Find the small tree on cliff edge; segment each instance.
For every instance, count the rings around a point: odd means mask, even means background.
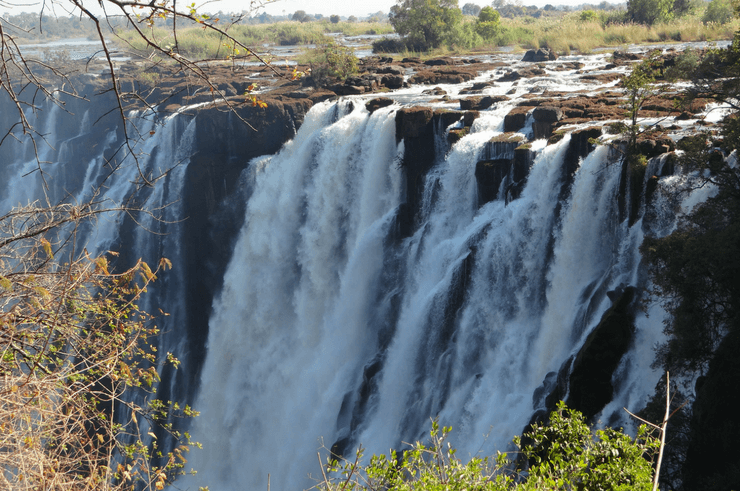
[[[407,46],[415,50],[424,51],[439,47],[452,33],[462,18],[462,13],[458,7],[457,0],[398,0],[397,4],[391,7],[389,18],[390,22],[398,34],[405,37]]]

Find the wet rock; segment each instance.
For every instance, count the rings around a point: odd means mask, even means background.
[[[365,106],[370,113],[374,112],[378,109],[391,105],[395,102],[391,99],[383,97],[379,97],[371,100],[366,103]]]
[[[484,89],[491,87],[495,85],[493,82],[477,82],[479,83],[474,83],[472,87],[464,89],[459,92],[462,95],[469,94],[473,94],[480,93]]]
[[[548,106],[537,106],[533,111],[533,117],[535,121],[545,123],[553,123],[558,121],[563,118],[563,112],[560,108],[556,107]]]
[[[504,121],[504,132],[514,132],[518,131],[523,128],[526,121],[527,114],[529,113],[530,107],[515,107],[505,116]]]
[[[481,97],[470,97],[460,100],[460,108],[463,110],[483,110],[487,109],[496,103],[508,100],[510,99],[505,96],[483,96]]]
[[[396,89],[404,87],[404,77],[401,75],[387,75],[382,77],[381,81],[382,85],[390,89]]]
[[[388,65],[390,66],[381,67],[376,70],[376,73],[381,74],[385,74],[402,75],[406,72],[404,68],[396,65]]]
[[[627,286],[604,315],[599,323],[589,335],[575,358],[569,380],[569,394],[566,402],[569,406],[582,412],[587,419],[591,419],[602,410],[612,398],[614,389],[611,382],[614,371],[630,345],[634,331],[634,304],[636,297],[636,288]]]
[[[399,110],[396,115],[396,137],[398,141],[408,137],[413,138],[417,138],[432,131],[431,124],[433,113],[433,109],[426,107],[412,107]]]
[[[536,62],[553,61],[557,59],[558,57],[554,50],[550,50],[549,48],[540,48],[536,50],[532,49],[527,51],[521,61],[526,62]]]
[[[603,73],[599,74],[588,74],[581,77],[581,80],[590,81],[601,84],[607,83],[622,78],[622,74],[616,73]]]
[[[435,87],[432,89],[427,89],[421,92],[426,95],[431,95],[440,96],[447,95],[447,92],[440,87]]]
[[[427,84],[431,85],[436,84],[458,84],[472,80],[475,75],[475,71],[468,71],[451,68],[452,69],[426,70],[422,70],[418,72],[409,79],[409,83],[414,84]]]
[[[612,60],[614,64],[621,65],[625,64],[632,61],[638,61],[642,59],[642,56],[636,53],[632,53],[619,50],[615,50],[612,56]]]
[[[447,140],[450,146],[452,146],[469,133],[470,129],[469,127],[460,128],[452,129],[448,132]]]
[[[511,81],[515,81],[524,78],[532,78],[538,76],[542,76],[546,74],[545,70],[541,68],[537,67],[532,67],[530,68],[524,68],[514,71],[509,72],[505,74],[497,80],[507,82]]]
[[[450,57],[441,57],[439,58],[431,59],[424,62],[424,65],[431,66],[440,66],[457,65],[456,61]]]

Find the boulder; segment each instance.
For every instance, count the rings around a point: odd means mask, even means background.
[[[558,57],[554,50],[550,50],[549,48],[540,48],[536,50],[532,49],[527,51],[521,61],[524,62],[538,62],[553,61],[557,59]]]
[[[442,57],[438,58],[432,59],[424,61],[424,65],[431,66],[436,66],[455,65],[457,64],[455,60],[450,57]]]
[[[546,123],[553,123],[558,121],[563,118],[563,111],[559,107],[549,106],[537,106],[533,111],[533,117],[536,121]]]
[[[370,113],[374,112],[378,109],[391,105],[395,102],[391,99],[383,97],[372,99],[365,104],[365,106]]]
[[[463,110],[482,110],[487,109],[495,103],[503,101],[509,100],[509,98],[505,96],[483,96],[481,97],[471,97],[465,98],[460,100],[460,108]]]
[[[427,107],[410,107],[399,110],[396,115],[396,137],[398,141],[408,137],[417,138],[431,131],[431,123],[433,115],[432,109]]]
[[[514,132],[518,131],[523,128],[524,124],[525,124],[527,115],[530,109],[529,107],[515,107],[505,116],[504,121],[504,132]]]
[[[382,77],[381,81],[382,85],[390,89],[396,89],[404,87],[404,77],[401,75],[387,75]]]
[[[440,87],[433,87],[435,88],[423,90],[421,94],[440,96],[447,95],[446,91]]]

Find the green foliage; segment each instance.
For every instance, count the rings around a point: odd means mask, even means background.
[[[357,73],[359,61],[351,48],[331,43],[329,44],[309,51],[301,60],[302,63],[310,65],[312,77],[321,85],[327,81],[327,77],[335,77],[343,80],[352,75]]]
[[[730,22],[734,16],[734,9],[731,0],[713,0],[708,4],[701,21],[708,23],[713,23],[724,24]]]
[[[448,40],[462,18],[462,13],[457,7],[457,0],[398,0],[397,4],[391,7],[389,18],[390,22],[398,34],[405,37],[407,47],[420,51],[426,51],[440,46]]]
[[[291,20],[301,22],[301,23],[308,22],[312,19],[311,18],[304,10],[298,10],[292,15]]]
[[[501,32],[500,14],[490,6],[485,6],[480,12],[475,27],[476,33],[482,38],[486,40],[491,40]]]
[[[582,415],[576,411],[567,409],[561,400],[556,411],[551,413],[548,425],[536,424],[524,438],[532,442],[524,445],[518,437],[514,441],[531,464],[527,480],[521,487],[526,490],[557,489],[598,491],[615,490],[652,490],[653,469],[649,459],[656,451],[660,443],[650,435],[646,426],[641,426],[635,440],[621,432],[610,428],[597,430],[593,436]]]
[[[585,10],[581,12],[580,16],[580,20],[583,22],[598,22],[600,21],[600,17],[598,13],[596,11],[592,10]]]
[[[482,8],[478,16],[478,22],[489,22],[500,23],[500,14],[490,6],[487,6]]]
[[[699,63],[699,55],[693,48],[687,47],[684,52],[683,52],[675,58],[675,64],[667,68],[664,73],[664,78],[668,81],[673,82],[677,80],[690,80],[692,77]]]
[[[627,11],[630,19],[635,22],[650,25],[660,21],[666,21],[671,19],[673,15],[673,8],[674,0],[629,0]]]
[[[361,464],[363,453],[359,448],[354,460],[329,461],[323,479],[315,488],[322,491],[355,490],[431,491],[476,490],[480,491],[589,490],[650,490],[652,485],[653,469],[648,460],[658,446],[657,440],[651,437],[645,427],[641,427],[635,440],[619,431],[611,429],[599,430],[592,434],[579,412],[568,410],[562,401],[547,425],[535,425],[523,439],[516,438],[514,442],[530,462],[527,472],[513,472],[513,463],[501,452],[493,458],[474,457],[464,465],[446,439],[452,429],[439,427],[435,420],[430,433],[430,446],[417,442],[401,454],[392,450],[389,455],[372,456],[368,465]]]
[[[736,336],[740,325],[740,203],[740,169],[725,157],[740,149],[740,122],[734,113],[721,122],[721,138],[709,132],[703,132],[681,139],[676,146],[682,151],[677,161],[688,176],[673,194],[679,199],[687,192],[710,185],[716,193],[679,218],[675,231],[662,238],[646,237],[641,249],[654,289],[652,293],[659,298],[668,315],[664,322],[666,341],[657,347],[654,365],[691,381],[702,375],[707,375],[704,387],[714,386],[714,401],[731,388],[737,373],[721,363],[735,356],[725,353],[724,359],[717,354],[727,340]],[[699,454],[705,454],[717,448],[716,441],[737,441],[737,426],[712,421],[706,412],[707,400],[703,409],[694,405],[695,416],[684,415],[669,453],[670,462],[666,483],[670,485],[683,482],[688,489],[717,489],[735,489],[738,481],[736,471],[726,465],[720,471],[697,463]],[[740,93],[737,77],[740,70],[740,40],[737,35],[729,49],[709,50],[693,72],[693,84],[687,91],[687,102],[698,98],[730,103],[733,108]],[[691,402],[695,392],[699,404],[703,390],[697,383],[697,391],[691,385],[684,392],[690,395],[681,398]],[[719,383],[709,376],[718,360],[724,382]],[[708,476],[725,474],[726,482],[709,482]],[[692,445],[695,463],[690,466]]]
[[[330,17],[330,21],[332,24],[336,24],[340,22],[340,16],[338,15],[331,15]]]
[[[627,159],[635,159],[635,163],[641,159],[636,150],[638,137],[643,131],[641,126],[638,122],[638,115],[640,110],[648,97],[655,95],[657,88],[654,86],[656,77],[656,67],[658,62],[659,50],[654,50],[646,56],[644,60],[633,66],[633,70],[627,77],[623,78],[622,83],[627,93],[627,115],[631,123],[622,130],[626,135],[628,140]]]

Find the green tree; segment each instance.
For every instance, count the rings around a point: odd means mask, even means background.
[[[391,7],[389,19],[396,32],[400,35],[405,37],[406,44],[413,49],[423,51],[438,47],[449,39],[462,19],[462,13],[457,6],[457,0],[398,0],[397,4]]]
[[[340,22],[340,16],[338,15],[331,15],[330,18],[330,22],[334,24],[336,24]]]
[[[580,20],[583,22],[596,22],[601,21],[597,12],[593,10],[585,10],[581,12],[580,16]]]
[[[651,25],[657,22],[670,20],[673,16],[673,10],[674,0],[629,0],[627,10],[629,18],[634,22]]]
[[[491,39],[501,32],[500,13],[489,6],[486,7],[482,8],[479,14],[475,29],[479,36],[487,40]]]
[[[729,156],[740,150],[740,124],[736,115],[740,87],[737,82],[740,71],[740,36],[737,32],[730,48],[708,51],[691,76],[692,84],[686,95],[687,101],[708,98],[725,104],[732,113],[721,122],[721,137],[707,132],[684,138],[677,145],[683,152],[678,162],[687,175],[672,197],[678,200],[686,193],[699,188],[712,187],[715,194],[679,217],[675,231],[664,237],[646,237],[641,248],[654,289],[653,294],[660,299],[667,314],[664,324],[665,342],[657,346],[655,365],[691,380],[700,380],[702,384],[688,385],[683,391],[686,395],[678,404],[687,402],[687,414],[681,416],[689,421],[671,448],[675,448],[667,483],[684,483],[684,489],[736,490],[740,473],[736,459],[723,457],[725,453],[734,446],[740,436],[734,413],[708,412],[707,408],[733,407],[734,383],[740,375],[740,367],[737,363],[738,329],[740,323],[740,171]],[[715,454],[718,458],[709,465],[703,455]]]
[[[730,22],[734,15],[734,9],[730,0],[713,0],[708,4],[701,21],[708,23],[712,22],[716,23],[723,24]]]

